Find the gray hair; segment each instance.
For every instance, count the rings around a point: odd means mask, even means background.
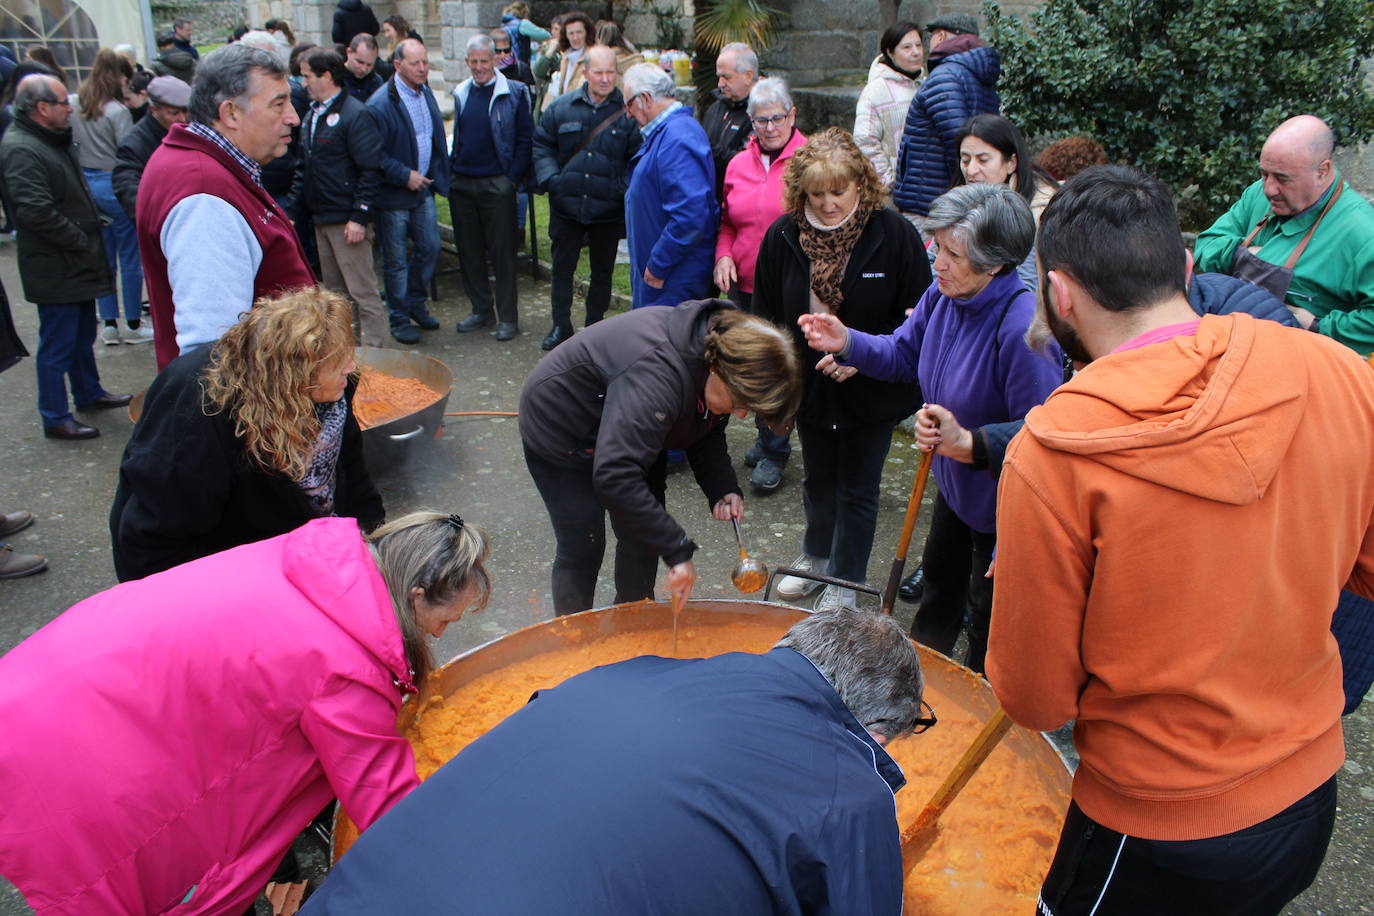
[[[767,78],[758,81],[750,90],[747,103],[747,112],[751,117],[761,108],[771,105],[779,105],[785,113],[790,111],[795,107],[786,82],[780,78]]]
[[[1007,184],[978,183],[958,186],[935,200],[921,225],[928,234],[949,229],[963,246],[970,265],[980,273],[997,269],[1001,275],[1011,272],[1027,258],[1034,244],[1036,228],[1034,218],[1026,201]]]
[[[416,620],[411,600],[411,588],[420,588],[429,604],[450,603],[467,589],[472,591],[470,611],[480,611],[490,599],[491,585],[485,567],[489,546],[485,530],[463,522],[455,516],[431,510],[419,510],[384,524],[366,536],[370,552],[388,591],[402,636],[408,662],[414,673],[418,688],[435,665],[426,636]]]
[[[676,99],[677,88],[673,77],[656,65],[649,63],[640,63],[629,68],[623,76],[624,96],[627,100],[648,92],[652,97]]]
[[[40,102],[59,103],[64,97],[63,88],[55,76],[34,73],[24,77],[19,82],[13,100],[14,113],[27,115],[34,111]]]
[[[236,42],[217,49],[204,57],[196,69],[188,110],[189,120],[209,126],[218,120],[220,106],[225,101],[233,101],[240,107],[246,107],[253,73],[261,73],[270,78],[286,78],[287,69],[278,55],[242,42]]]
[[[465,48],[466,53],[470,53],[476,50],[484,51],[493,55],[495,54],[495,45],[491,36],[487,34],[477,34],[468,39]]]
[[[757,77],[759,73],[759,65],[758,56],[749,45],[741,42],[732,42],[724,46],[718,54],[717,61],[728,54],[733,58],[736,70],[752,72]]]
[[[279,59],[283,66],[288,63],[290,48],[283,44],[283,40],[273,33],[263,30],[250,30],[241,37],[238,43],[261,49]]]
[[[841,607],[838,611],[816,612],[794,625],[773,648],[790,648],[807,657],[823,675],[852,714],[868,730],[891,740],[913,731],[919,714],[924,686],[918,651],[893,616]]]

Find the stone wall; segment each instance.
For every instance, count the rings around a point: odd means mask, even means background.
[[[197,44],[222,42],[227,41],[234,28],[241,23],[252,22],[246,0],[178,0],[170,3],[154,3],[150,5],[154,33],[170,31],[174,20],[180,18],[190,19],[193,23],[193,39]]]

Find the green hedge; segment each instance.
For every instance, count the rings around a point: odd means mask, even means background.
[[[1341,144],[1361,143],[1374,135],[1374,102],[1367,88],[1363,60],[1374,53],[1374,0],[1049,0],[1024,23],[985,0],[989,42],[1002,54],[1002,75],[999,85],[1004,113],[1028,134],[1047,139],[1084,132],[1097,138],[1112,159],[1131,163],[1170,183],[1178,197],[1181,221],[1186,228],[1206,228],[1258,175],[1258,155],[1266,135],[1283,120],[1299,113],[1314,113],[1330,122]]]

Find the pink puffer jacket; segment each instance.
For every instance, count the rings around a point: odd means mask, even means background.
[[[753,293],[756,260],[765,233],[783,212],[783,176],[792,154],[806,142],[806,137],[795,129],[791,137],[767,169],[764,165],[757,136],[751,137],[746,146],[730,160],[725,173],[720,227],[717,239],[715,261],[727,255],[736,263],[739,289]]]
[[[106,591],[79,603],[0,659],[0,872],[20,889],[39,914],[240,914],[264,885],[293,838],[334,795],[364,829],[418,784],[411,750],[394,727],[403,692],[414,690],[390,598],[353,518],[323,518],[282,536],[225,551]]]

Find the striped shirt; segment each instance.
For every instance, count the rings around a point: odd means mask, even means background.
[[[416,137],[418,153],[418,162],[416,170],[420,175],[428,177],[433,141],[433,125],[423,87],[418,90],[412,90],[398,75],[395,82],[401,100],[410,118]]]

